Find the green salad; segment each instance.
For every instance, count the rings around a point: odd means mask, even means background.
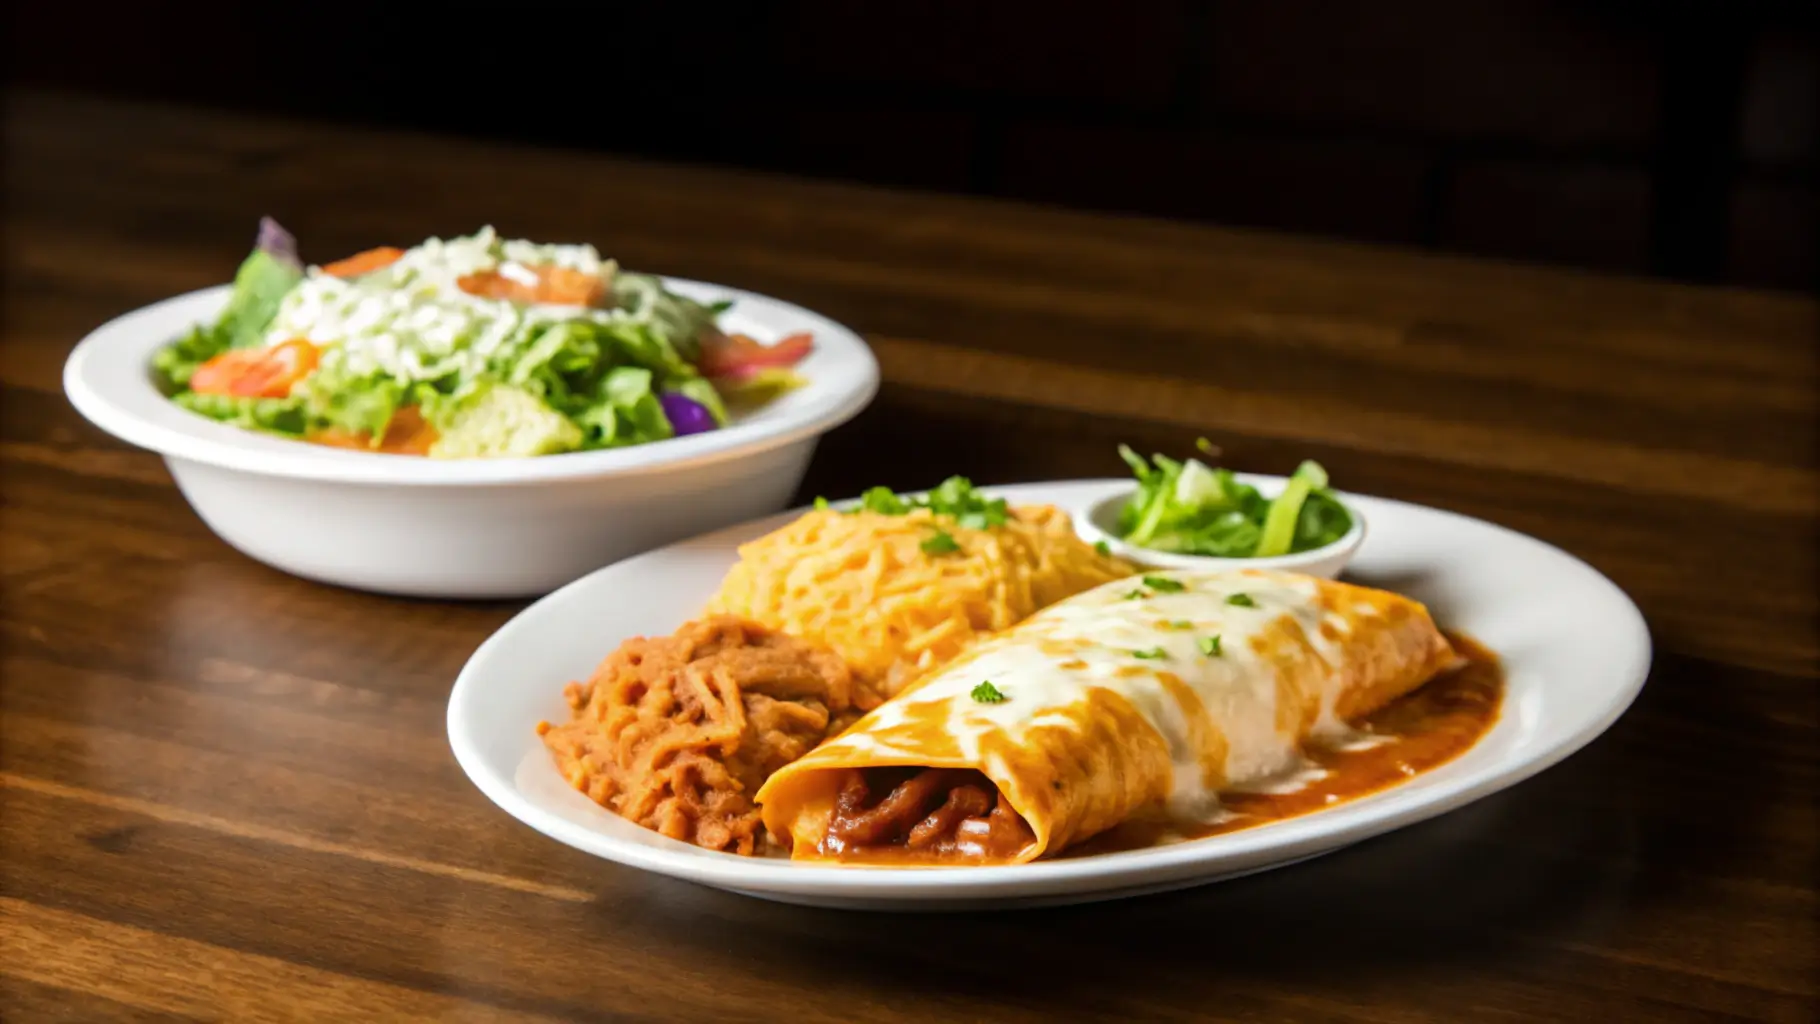
[[[1278,496],[1266,499],[1255,487],[1239,482],[1231,471],[1206,465],[1194,457],[1180,461],[1158,454],[1147,460],[1127,446],[1120,446],[1119,454],[1132,469],[1138,484],[1136,493],[1121,509],[1114,532],[1129,544],[1161,552],[1228,558],[1271,557],[1322,548],[1339,540],[1353,528],[1353,517],[1329,488],[1326,471],[1317,463],[1304,460]],[[1203,439],[1199,446],[1205,451],[1211,448]]]
[[[253,430],[327,445],[440,458],[515,457],[635,445],[727,427],[730,410],[761,403],[804,382],[792,369],[814,346],[805,333],[769,345],[720,331],[717,318],[731,304],[704,304],[672,292],[656,277],[624,272],[588,245],[543,245],[503,238],[489,228],[459,239],[431,239],[411,249],[376,248],[325,266],[304,266],[291,236],[268,218],[220,316],[155,353],[152,366],[172,400],[197,414]]]

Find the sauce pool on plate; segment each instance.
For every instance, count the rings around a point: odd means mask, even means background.
[[[1466,663],[1354,724],[1368,736],[1385,737],[1385,742],[1308,750],[1309,782],[1288,792],[1256,791],[1226,792],[1220,799],[1226,815],[1212,824],[1192,826],[1158,816],[1129,821],[1066,850],[1060,857],[1078,857],[1145,848],[1180,840],[1190,840],[1243,830],[1313,812],[1376,793],[1449,762],[1476,744],[1499,720],[1505,688],[1503,672],[1496,655],[1469,637],[1449,631],[1447,637]]]

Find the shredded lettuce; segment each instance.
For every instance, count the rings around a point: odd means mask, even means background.
[[[200,415],[239,427],[296,438],[304,436],[310,423],[301,400],[294,398],[255,398],[195,393],[186,391],[172,397],[176,404]]]
[[[299,399],[316,426],[337,428],[370,436],[376,447],[398,410],[412,404],[424,406],[441,396],[433,386],[403,384],[383,373],[357,377],[338,366],[325,366],[300,383],[292,394]]]
[[[726,308],[719,303],[709,306],[667,291],[656,276],[621,272],[614,277],[613,290],[615,304],[649,324],[658,337],[666,339],[675,355],[692,363],[700,356],[699,339],[706,330],[716,327],[716,316]]]
[[[229,347],[228,335],[213,324],[205,325],[198,324],[177,341],[156,351],[152,358],[152,367],[169,392],[183,393],[197,368]]]
[[[581,448],[619,447],[670,438],[675,432],[664,412],[658,395],[664,390],[679,392],[707,406],[719,426],[727,422],[725,408],[713,391],[680,356],[670,340],[647,324],[574,320],[549,327],[521,350],[496,359],[496,370],[504,380],[536,395],[581,428]]]
[[[1183,463],[1159,454],[1147,460],[1127,446],[1120,446],[1119,455],[1131,468],[1138,484],[1136,494],[1121,508],[1115,532],[1129,543],[1157,551],[1218,557],[1266,557],[1315,549],[1335,542],[1352,528],[1352,517],[1329,489],[1327,474],[1317,462],[1304,462],[1275,499],[1265,499],[1256,488],[1239,482],[1229,470],[1209,466],[1192,457]]]

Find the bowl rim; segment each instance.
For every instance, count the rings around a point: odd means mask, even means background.
[[[194,324],[214,316],[231,292],[231,285],[219,285],[174,296],[113,318],[83,337],[66,360],[63,378],[65,393],[78,412],[101,429],[126,442],[165,456],[252,474],[326,482],[421,486],[489,486],[668,473],[748,456],[821,435],[860,413],[878,392],[880,372],[875,356],[856,331],[795,304],[728,286],[664,276],[664,286],[701,301],[734,300],[729,325],[764,340],[801,330],[814,334],[817,348],[802,364],[810,383],[723,429],[630,447],[517,458],[458,460],[415,459],[308,444],[217,422],[177,406],[157,388],[150,366],[151,354]]]
[[[1076,528],[1089,541],[1104,541],[1112,552],[1132,560],[1154,559],[1153,566],[1166,564],[1177,567],[1246,568],[1289,571],[1338,558],[1342,569],[1362,545],[1368,530],[1366,518],[1348,494],[1338,491],[1331,492],[1347,511],[1352,521],[1350,529],[1338,539],[1322,547],[1278,556],[1260,557],[1209,556],[1153,550],[1124,540],[1098,523],[1098,514],[1108,507],[1128,501],[1138,488],[1134,480],[1129,487],[1098,499],[1078,512]],[[1234,479],[1261,489],[1265,486],[1286,487],[1287,477],[1234,472]]]

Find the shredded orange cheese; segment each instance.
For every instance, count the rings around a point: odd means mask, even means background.
[[[949,661],[979,635],[1006,629],[1046,606],[1137,570],[1126,562],[1100,553],[1076,535],[1067,513],[1050,506],[1015,508],[1005,525],[972,530],[922,508],[904,515],[818,510],[740,548],[740,558],[709,605],[709,612],[740,615],[832,650],[846,661],[857,677],[887,696],[897,693],[923,673]],[[959,551],[931,555],[922,544],[939,530],[955,538]]]

